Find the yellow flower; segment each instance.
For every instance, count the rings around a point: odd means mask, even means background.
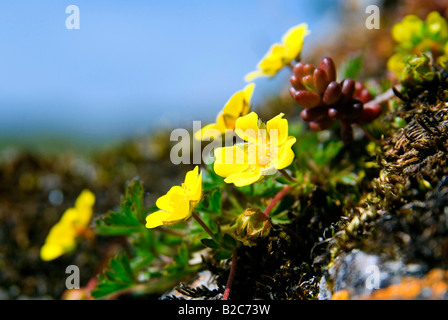
[[[156,201],[156,205],[160,210],[149,215],[146,219],[146,228],[154,228],[161,225],[166,225],[176,223],[182,220],[187,220],[192,214],[195,207],[200,200],[202,195],[202,172],[198,174],[198,165],[192,170],[187,173],[184,182],[181,186],[174,186],[163,196]]]
[[[387,69],[391,71],[399,78],[400,78],[403,71],[405,67],[405,61],[407,58],[409,56],[402,53],[396,53],[389,58],[387,62]]]
[[[399,43],[418,42],[420,41],[424,31],[424,22],[418,17],[414,15],[406,15],[402,21],[396,24],[392,28],[392,35],[395,41]],[[408,45],[408,46],[412,46],[412,43]]]
[[[440,42],[442,41],[446,41],[448,37],[448,24],[445,18],[440,15],[437,11],[434,11],[427,15],[426,21],[428,32],[431,38]]]
[[[251,184],[260,180],[266,175],[273,174],[279,170],[283,169],[290,165],[294,158],[294,153],[291,146],[296,142],[296,138],[288,135],[288,121],[282,117],[285,115],[282,113],[271,119],[265,124],[259,122],[258,116],[254,111],[249,114],[237,119],[236,124],[235,133],[246,142],[239,143],[231,147],[217,148],[215,151],[215,158],[214,169],[217,174],[225,178],[225,183],[233,183],[239,187]]]
[[[95,202],[95,196],[90,190],[83,190],[75,202],[75,206],[66,210],[59,221],[51,229],[40,252],[41,259],[45,261],[49,261],[57,258],[62,255],[73,251],[76,247],[76,243],[77,237],[85,232],[91,219],[93,212],[93,206]]]
[[[293,60],[298,58],[302,50],[304,39],[310,32],[307,28],[308,27],[306,23],[302,23],[289,29],[282,37],[282,43],[277,43],[273,44],[257,66],[257,70],[249,73],[245,77],[245,81],[251,81],[258,77],[265,76],[271,77],[277,74],[280,69],[287,65]]]
[[[205,126],[200,130],[196,132],[194,136],[196,140],[208,140],[212,137],[216,138],[218,134],[220,135],[224,134],[226,130],[234,130],[236,119],[241,116],[248,114],[250,110],[250,102],[255,86],[254,82],[246,86],[243,90],[238,91],[228,100],[223,109],[217,116],[216,122]]]

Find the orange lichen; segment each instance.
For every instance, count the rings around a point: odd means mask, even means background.
[[[349,300],[350,298],[349,292],[346,290],[341,290],[339,291],[338,291],[333,294],[331,299],[334,300]]]
[[[358,297],[362,299],[387,300],[409,300],[421,298],[434,300],[437,299],[442,299],[448,290],[448,272],[441,269],[431,269],[423,278],[409,277],[403,278],[401,283],[392,285],[386,288],[376,290],[368,296]],[[425,289],[427,292],[424,297],[419,297]]]

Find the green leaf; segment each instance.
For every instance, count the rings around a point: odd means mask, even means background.
[[[317,165],[322,166],[327,164],[341,151],[344,146],[344,142],[337,140],[329,140],[322,143],[318,144],[313,155],[313,159]]]
[[[342,64],[338,73],[340,76],[340,80],[346,79],[347,78],[356,79],[358,76],[362,68],[364,58],[362,54],[360,54],[353,57],[346,61]]]
[[[253,197],[269,197],[275,195],[282,187],[276,180],[277,176],[270,176],[264,178],[262,182],[249,185],[248,186],[238,187],[237,188],[240,192],[246,195]]]
[[[219,249],[220,247],[220,246],[215,240],[211,239],[204,238],[206,239],[201,239],[201,243],[206,246],[213,249]]]
[[[111,211],[102,218],[95,221],[97,232],[102,235],[129,235],[133,233],[140,232],[144,227],[146,216],[143,204],[143,184],[137,179],[132,181],[127,185],[125,194],[122,198],[119,211]]]
[[[237,244],[234,238],[228,234],[226,232],[223,237],[223,243],[226,248],[235,248]]]
[[[175,277],[179,275],[179,274],[183,274],[185,270],[188,270],[189,266],[189,251],[188,247],[186,243],[182,243],[179,247],[177,253],[175,254],[173,258],[173,262],[165,266],[165,271],[167,276],[171,277]]]
[[[196,210],[199,211],[208,213],[213,214],[219,214],[221,213],[222,203],[222,193],[220,188],[214,188],[209,191],[204,193],[203,197],[200,203],[197,205]]]
[[[213,257],[218,260],[223,260],[228,259],[232,257],[232,252],[228,250],[224,249],[221,249],[215,253]]]
[[[213,167],[213,163],[207,165],[207,170],[203,170],[202,172],[203,190],[205,191],[219,187],[224,185],[224,179],[215,173]]]
[[[104,271],[103,274],[98,277],[98,283],[96,288],[92,292],[92,296],[96,299],[102,298],[114,293],[124,290],[131,287],[136,283],[135,278],[130,265],[129,261],[125,255],[120,255],[110,260],[110,268]]]

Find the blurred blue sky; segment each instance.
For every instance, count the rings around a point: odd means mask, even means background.
[[[72,134],[99,139],[113,138],[148,132],[154,126],[187,124],[192,120],[212,120],[230,96],[245,85],[243,76],[253,69],[272,43],[279,41],[286,30],[297,23],[307,22],[315,36],[328,25],[329,13],[335,12],[336,1],[328,0],[313,1],[275,0],[213,1],[209,0],[165,1],[46,0],[34,1],[0,1],[0,137],[5,138],[42,133]],[[80,30],[69,30],[65,28],[66,6],[76,4],[80,10]],[[277,79],[258,79],[254,98],[254,104],[275,88]]]

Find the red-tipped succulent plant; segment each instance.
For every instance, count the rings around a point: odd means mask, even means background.
[[[353,132],[352,125],[371,122],[379,116],[381,112],[381,106],[377,104],[367,105],[365,104],[373,98],[361,82],[355,81],[349,78],[345,79],[339,83],[336,80],[336,69],[333,60],[327,57],[322,60],[316,69],[313,65],[300,62],[293,67],[293,74],[290,80],[292,85],[290,92],[292,96],[299,105],[304,108],[301,113],[302,120],[309,122],[311,130],[318,131],[328,129],[335,121],[339,120],[341,124],[341,136],[344,141],[349,142],[353,139]]]

